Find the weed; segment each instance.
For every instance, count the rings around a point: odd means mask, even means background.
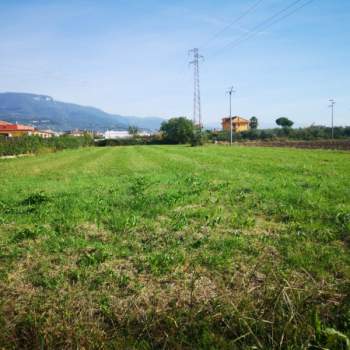
[[[43,203],[48,202],[50,198],[43,192],[37,192],[31,194],[21,202],[22,205],[29,206],[35,206],[43,204]]]
[[[340,230],[345,230],[348,232],[350,232],[350,210],[346,210],[345,208],[341,208],[337,213],[335,217],[335,221],[337,225],[338,225]]]
[[[68,280],[71,285],[74,285],[80,281],[84,279],[85,274],[79,269],[74,269],[67,271],[66,276]]]
[[[94,248],[86,251],[82,253],[77,261],[77,265],[81,267],[86,267],[98,265],[102,263],[108,259],[109,256],[110,255],[100,249]]]
[[[149,268],[152,273],[156,275],[164,275],[165,273],[169,273],[174,267],[175,265],[180,263],[183,261],[183,257],[181,253],[174,254],[162,252],[158,252],[160,253],[152,253],[152,254],[148,256],[147,260]]]
[[[42,228],[38,227],[24,227],[26,228],[21,228],[17,229],[12,238],[12,242],[20,242],[26,240],[34,240],[42,234],[43,232]]]
[[[129,276],[128,276],[124,274],[119,274],[116,279],[117,280],[117,284],[119,288],[123,289],[127,287],[128,287],[129,283],[130,283],[130,279]]]
[[[115,281],[117,277],[114,271],[112,270],[105,270],[107,271],[95,272],[90,282],[90,287],[91,289],[95,289],[99,288],[104,285],[114,283],[111,281]]]
[[[146,179],[145,177],[141,176],[137,176],[132,179],[131,184],[129,188],[129,191],[132,196],[138,197],[143,195],[146,190],[150,185],[150,184]]]
[[[177,212],[172,215],[172,228],[174,231],[178,231],[182,229],[188,225],[188,218],[186,214],[182,212]]]
[[[46,289],[54,289],[61,283],[61,279],[57,276],[52,275],[49,266],[43,265],[44,264],[40,264],[33,266],[33,267],[29,273],[28,278],[29,282],[35,287],[40,287]]]
[[[250,215],[249,215],[246,213],[236,212],[232,214],[231,219],[231,227],[237,229],[246,229],[253,228],[255,225],[255,220],[254,216]]]
[[[187,186],[188,190],[190,194],[197,194],[201,193],[204,189],[206,185],[205,181],[197,174],[193,174],[184,178],[184,181]]]

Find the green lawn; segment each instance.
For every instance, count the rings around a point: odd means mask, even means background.
[[[37,349],[271,349],[345,349],[350,332],[350,154],[345,152],[215,146],[196,148],[181,146],[137,146],[108,148],[88,148],[26,158],[0,161],[0,348]]]

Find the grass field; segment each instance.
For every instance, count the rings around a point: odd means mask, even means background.
[[[0,161],[0,348],[37,349],[283,349],[347,349],[350,328],[350,153],[342,152],[287,149],[230,147],[140,146],[136,147],[89,148],[27,158]]]

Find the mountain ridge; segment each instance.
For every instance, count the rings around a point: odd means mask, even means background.
[[[40,94],[17,92],[4,92],[0,94],[0,120],[8,121],[13,123],[30,124],[40,129],[51,129],[57,131],[63,131],[75,129],[105,131],[109,129],[120,130],[126,130],[130,125],[135,126],[143,130],[157,130],[165,119],[157,117],[149,117],[125,116],[108,113],[98,108],[91,106],[84,106],[77,104],[58,101],[52,97],[44,94]]]

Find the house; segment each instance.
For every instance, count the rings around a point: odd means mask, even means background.
[[[232,128],[233,132],[239,132],[248,131],[250,128],[250,121],[241,117],[237,116],[233,116],[235,117],[232,117]],[[231,118],[229,117],[227,117],[222,119],[222,127],[224,131],[230,131],[231,129],[230,124]]]
[[[33,136],[38,136],[42,138],[52,138],[50,137],[58,136],[58,134],[51,130],[39,130],[31,126],[18,124],[14,124],[4,121],[0,121],[0,135],[7,137]]]
[[[134,136],[127,131],[119,131],[109,130],[104,133],[104,138],[107,139],[126,139],[131,138]],[[152,133],[144,131],[139,131],[141,132],[137,132],[137,136],[142,137],[150,137]]]
[[[24,125],[18,124],[12,124],[4,121],[0,121],[0,135],[2,135],[8,137],[18,137],[28,135],[34,135],[35,133],[35,128],[31,126]]]
[[[75,129],[76,130],[71,130],[64,133],[64,135],[75,137],[82,137],[86,135],[87,134],[91,134],[86,131]]]
[[[107,139],[123,139],[132,138],[132,135],[127,131],[119,131],[109,130],[104,133],[104,138]]]
[[[33,135],[38,136],[42,138],[49,138],[53,137],[58,136],[58,134],[51,130],[38,130],[36,129],[33,134]]]

